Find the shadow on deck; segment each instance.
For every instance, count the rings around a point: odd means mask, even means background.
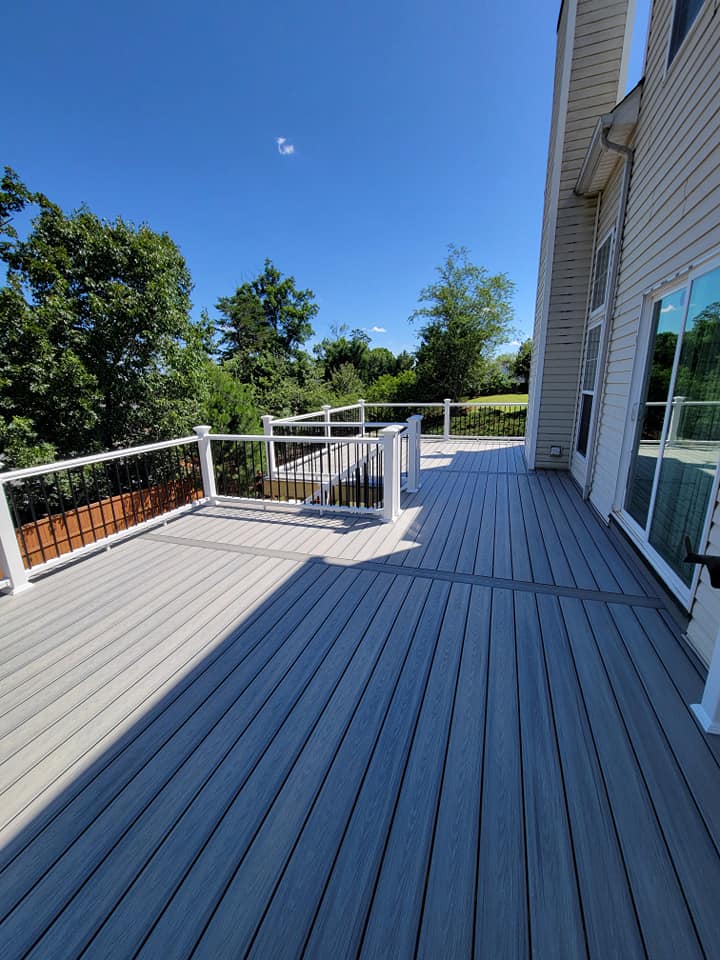
[[[230,506],[207,507],[46,579],[27,595],[0,599],[2,850],[0,854],[0,940],[3,956],[410,957],[710,957],[720,933],[720,749],[700,732],[686,706],[702,692],[701,670],[680,640],[650,577],[594,517],[564,475],[527,474],[519,444],[425,443],[423,486],[393,526],[354,517],[298,515]]]

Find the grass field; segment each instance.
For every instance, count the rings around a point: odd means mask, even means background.
[[[477,397],[468,402],[485,402],[490,403],[494,402],[499,403],[528,403],[528,394],[513,394],[509,393],[507,394],[501,394]]]

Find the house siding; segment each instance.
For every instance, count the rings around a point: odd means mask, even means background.
[[[716,0],[707,0],[670,67],[666,70],[667,49],[673,11],[673,0],[659,0],[653,6],[640,115],[635,135],[635,152],[622,245],[616,302],[611,326],[606,379],[602,400],[591,501],[604,518],[621,508],[624,489],[624,467],[621,461],[621,439],[625,433],[627,444],[634,427],[628,420],[632,371],[645,361],[645,344],[637,344],[644,299],[653,289],[687,272],[693,266],[720,250],[720,17],[716,15]],[[720,599],[703,574],[693,605],[688,637],[705,659],[709,658],[720,617]],[[720,553],[720,509],[716,506],[710,537],[710,550]]]
[[[608,4],[595,0],[578,0],[573,8],[571,46],[565,49],[570,3],[564,5],[559,26],[553,112],[536,309],[534,362],[531,383],[532,404],[528,448],[533,467],[568,468],[570,464],[585,324],[589,274],[591,265],[597,200],[575,196],[574,187],[598,116],[614,108],[623,82],[623,52],[628,16],[628,2]],[[571,57],[567,105],[563,117],[559,116],[562,93],[560,78],[567,68],[567,57]],[[560,163],[557,197],[551,189],[552,175]],[[561,457],[550,456],[550,446],[560,446]]]

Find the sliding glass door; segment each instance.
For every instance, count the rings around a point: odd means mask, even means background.
[[[720,449],[720,272],[718,268],[667,294],[654,305],[649,360],[637,420],[637,426],[628,477],[624,508],[641,532],[642,537],[686,587],[692,582],[693,566],[684,563],[684,537],[688,535],[695,549],[699,548],[712,494]]]

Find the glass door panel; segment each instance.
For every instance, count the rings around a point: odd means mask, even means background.
[[[641,528],[646,529],[667,413],[673,371],[683,317],[686,290],[677,290],[655,303],[653,319],[653,339],[651,345],[651,359],[647,373],[643,399],[639,406],[637,420],[637,429],[626,494],[625,509]]]
[[[667,430],[660,464],[649,535],[649,542],[686,584],[690,585],[694,567],[684,563],[684,535],[688,535],[696,549],[702,547],[699,543],[703,530],[720,450],[720,268],[693,281],[670,405],[666,405]]]

